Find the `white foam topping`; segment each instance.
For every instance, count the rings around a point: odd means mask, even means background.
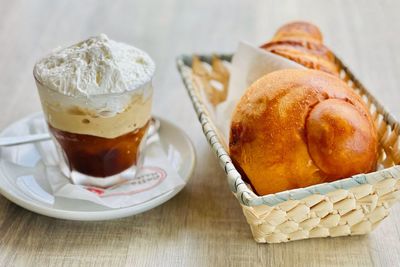
[[[55,51],[49,55],[37,62],[34,68],[34,75],[43,85],[48,87],[65,95],[74,96],[83,96],[102,95],[112,93],[121,93],[133,90],[150,81],[154,73],[155,65],[151,58],[143,51],[129,45],[111,40],[104,34],[100,34],[99,36],[93,37],[72,46]]]

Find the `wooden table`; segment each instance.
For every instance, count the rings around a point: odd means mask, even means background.
[[[259,245],[254,242],[239,205],[230,192],[224,177],[201,132],[200,126],[175,68],[175,57],[181,53],[202,52],[233,52],[239,40],[246,40],[257,45],[269,39],[277,27],[290,20],[303,19],[315,22],[323,31],[327,44],[349,65],[368,88],[396,115],[400,116],[400,51],[400,1],[294,1],[215,1],[211,0],[121,1],[13,1],[1,0],[0,5],[0,104],[1,108],[0,129],[15,120],[41,109],[32,74],[32,68],[36,60],[57,46],[70,44],[102,32],[107,33],[111,38],[133,44],[148,51],[157,62],[157,74],[155,80],[155,113],[173,121],[184,129],[195,145],[198,159],[194,175],[185,189],[168,203],[143,214],[115,221],[95,222],[81,222],[57,220],[29,212],[0,197],[0,266],[7,266],[176,266],[258,266],[280,265],[321,266],[325,265],[356,266],[392,266],[400,264],[400,206],[395,206],[390,216],[369,236],[308,240],[276,245]]]

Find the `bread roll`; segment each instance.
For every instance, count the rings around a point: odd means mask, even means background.
[[[276,71],[262,77],[250,86],[240,100],[234,112],[231,124],[229,147],[231,157],[243,175],[247,177],[257,193],[261,195],[328,182],[360,173],[366,173],[374,170],[376,166],[378,145],[376,129],[367,108],[359,96],[337,77],[313,70],[298,70],[293,69]]]
[[[268,51],[287,58],[307,67],[307,68],[319,70],[338,76],[339,74],[339,68],[335,62],[335,58],[332,52],[327,47],[323,45],[323,38],[321,33],[315,25],[305,22],[295,22],[284,25],[277,31],[271,42],[268,42],[260,47]]]

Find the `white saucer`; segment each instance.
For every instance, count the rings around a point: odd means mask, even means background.
[[[15,181],[15,177],[35,173],[35,177],[41,177],[40,172],[44,171],[40,168],[35,167],[40,160],[40,156],[34,144],[27,144],[18,146],[0,148],[0,158],[5,155],[5,150],[13,149],[13,157],[5,159],[0,166],[0,193],[8,199],[18,205],[22,207],[37,213],[48,216],[62,219],[91,221],[92,220],[106,220],[120,218],[134,215],[151,209],[167,201],[177,194],[182,188],[174,190],[168,192],[157,196],[146,202],[124,208],[114,209],[104,207],[87,201],[62,198],[55,197],[54,205],[46,201],[46,196],[51,196],[51,191],[44,181],[38,179],[29,183],[29,191],[26,183],[22,184]],[[159,131],[160,140],[163,148],[167,154],[172,152],[180,154],[180,158],[184,160],[176,167],[179,174],[186,184],[193,172],[195,163],[195,154],[193,146],[188,137],[178,127],[163,119],[158,118],[162,124]],[[28,123],[30,120],[39,118],[43,116],[40,112],[24,118],[16,122],[9,126],[0,133],[0,137],[9,136],[24,135],[29,134]],[[36,196],[32,198],[32,193]]]

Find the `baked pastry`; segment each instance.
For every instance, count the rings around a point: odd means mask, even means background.
[[[319,70],[335,75],[339,75],[339,68],[335,62],[335,58],[333,54],[323,43],[323,37],[317,26],[307,22],[294,22],[285,25],[277,31],[271,42],[269,42],[261,46],[261,48],[294,61],[308,68]]]
[[[234,112],[231,124],[229,147],[231,157],[244,176],[248,178],[256,192],[261,195],[328,182],[360,173],[368,173],[376,168],[378,143],[376,129],[367,108],[359,96],[338,78],[320,71],[310,70],[288,69],[272,72],[262,77],[250,86],[240,100]]]

